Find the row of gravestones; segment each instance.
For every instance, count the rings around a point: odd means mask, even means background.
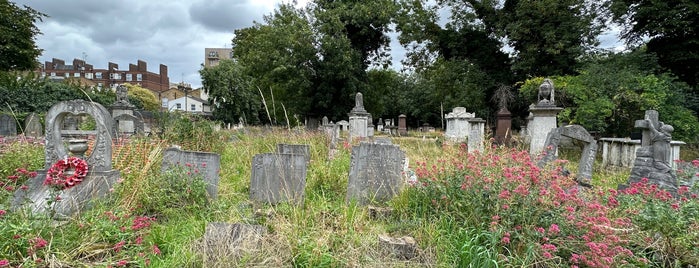
[[[30,137],[38,137],[43,135],[42,127],[40,122],[39,117],[36,113],[30,113],[25,119],[23,132],[25,136]],[[16,136],[18,133],[15,118],[7,114],[0,114],[0,136]]]

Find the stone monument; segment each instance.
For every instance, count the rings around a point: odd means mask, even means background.
[[[29,206],[31,213],[50,213],[57,218],[69,217],[88,208],[93,199],[105,197],[110,191],[120,176],[119,171],[112,169],[112,136],[114,122],[107,109],[99,104],[82,100],[73,100],[60,102],[51,107],[46,116],[45,155],[45,169],[37,172],[37,176],[27,181],[27,188],[16,190],[12,204],[13,209],[18,209],[25,206]],[[49,186],[44,184],[48,170],[61,159],[65,159],[71,156],[81,158],[87,162],[88,172],[82,182],[72,187],[54,193],[61,197],[61,201],[53,202],[49,207],[47,200],[51,198],[53,189]],[[94,144],[90,154],[85,156],[83,154],[88,149],[87,140],[69,140],[70,145],[66,148],[62,139],[61,130],[65,118],[69,116],[84,116],[86,115],[92,116],[96,123],[96,132]],[[67,174],[72,170],[66,170]]]
[[[115,130],[120,134],[129,134],[143,133],[144,129],[143,120],[134,115],[136,107],[128,102],[128,88],[122,85],[118,85],[116,90],[117,100],[110,107],[113,119],[115,120]]]
[[[445,115],[445,118],[447,123],[446,125],[445,138],[453,142],[465,142],[470,132],[468,120],[475,118],[475,113],[468,113],[464,107],[455,107],[451,112]]]
[[[543,167],[548,163],[554,161],[557,157],[557,152],[560,142],[562,136],[568,137],[585,143],[579,163],[578,173],[576,175],[576,181],[583,186],[590,186],[591,184],[592,172],[598,146],[596,140],[590,135],[588,131],[581,126],[577,125],[568,125],[570,126],[560,127],[553,130],[547,135],[543,157],[537,162],[537,166]]]
[[[628,185],[641,181],[643,178],[647,178],[650,184],[655,184],[674,195],[677,195],[678,185],[677,178],[671,167],[672,156],[671,153],[671,134],[674,130],[672,126],[665,124],[658,120],[658,112],[654,110],[649,110],[645,112],[645,119],[635,121],[635,127],[642,129],[642,135],[641,146],[636,152],[636,158],[628,181]],[[625,188],[626,184],[619,187]]]
[[[529,153],[532,155],[537,155],[543,151],[547,136],[549,132],[557,127],[557,114],[564,108],[556,107],[554,98],[555,92],[554,85],[550,79],[544,79],[544,82],[539,86],[538,103],[529,107],[529,110],[532,115],[532,119],[527,127],[530,140],[530,148]]]
[[[363,102],[363,98],[362,94],[358,92],[355,96],[355,106],[348,115],[349,117],[349,134],[350,140],[356,138],[365,138],[369,136],[368,130],[369,120],[370,114],[364,109]]]
[[[401,136],[408,136],[406,115],[405,114],[401,114],[398,118],[398,135]]]

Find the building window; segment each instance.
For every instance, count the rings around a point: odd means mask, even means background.
[[[217,64],[217,60],[210,59],[209,61],[209,65],[211,66],[215,66]]]
[[[98,79],[102,79],[102,72],[96,72],[95,74],[95,78]]]
[[[121,79],[121,74],[117,73],[110,73],[110,79],[119,80]]]
[[[80,77],[81,76],[80,73],[74,73],[74,77]]]
[[[166,98],[162,98],[161,101],[161,107],[167,108],[168,107],[168,103],[170,101]]]
[[[71,77],[70,76],[70,73],[66,72],[65,74],[64,72],[64,76],[67,78]]]
[[[89,79],[93,79],[93,74],[91,73],[85,73],[85,78]]]
[[[182,104],[181,103],[177,103],[176,105],[176,109],[181,110],[182,108]]]
[[[50,73],[51,77],[55,77],[56,75],[56,73],[54,72],[52,72]]]
[[[41,77],[45,77],[46,76],[46,72],[42,72],[41,75]]]
[[[196,111],[196,105],[194,104],[189,105],[191,106],[191,110],[194,111]]]
[[[132,74],[126,74],[126,81],[132,81]]]
[[[218,57],[218,52],[214,51],[210,51],[209,53],[209,57]]]
[[[142,74],[137,74],[136,77],[136,81],[142,81]]]
[[[102,83],[98,83],[97,86],[97,87],[100,91],[103,87],[103,84]]]

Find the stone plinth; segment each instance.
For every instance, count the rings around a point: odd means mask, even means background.
[[[456,142],[465,142],[470,132],[468,120],[475,118],[475,113],[468,113],[464,107],[455,107],[452,112],[445,115],[446,123],[447,121],[446,127],[445,136],[449,141]]]
[[[533,114],[532,119],[527,128],[530,135],[530,148],[529,153],[532,155],[537,155],[543,151],[546,142],[546,138],[549,132],[557,127],[557,115],[563,108],[545,105],[537,105],[535,106],[530,106],[529,111]]]
[[[368,127],[367,129],[369,119],[368,114],[349,114],[349,134],[350,140],[356,138],[364,138],[368,137]]]

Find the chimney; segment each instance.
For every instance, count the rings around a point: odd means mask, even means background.
[[[111,62],[109,62],[108,64],[108,68],[109,70],[107,71],[111,72],[119,69],[118,66],[118,64]]]
[[[161,91],[163,91],[168,90],[169,86],[169,83],[168,70],[167,66],[163,64],[160,64],[160,87]]]
[[[147,72],[147,63],[145,61],[139,60],[137,62],[138,67],[138,71],[141,72]]]
[[[130,72],[134,72],[138,70],[137,67],[138,69],[137,65],[131,64],[129,64],[129,70]]]

